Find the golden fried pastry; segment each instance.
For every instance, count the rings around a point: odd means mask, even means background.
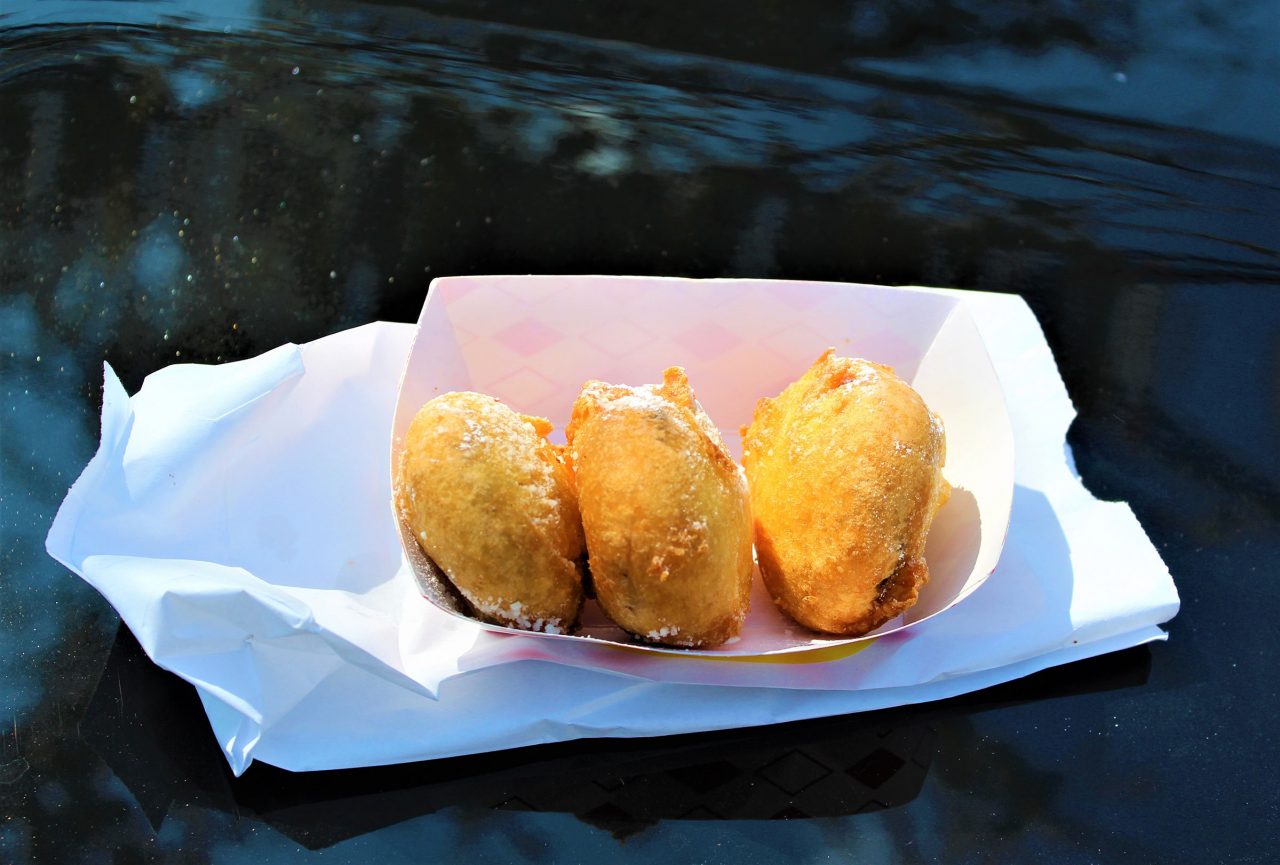
[[[819,631],[851,636],[863,635],[912,607],[929,575],[924,556],[925,540],[935,513],[948,499],[951,489],[940,473],[946,456],[943,425],[914,390],[886,367],[863,360],[835,357],[829,348],[800,379],[787,387],[777,398],[759,400],[751,425],[744,429],[743,461],[751,492],[756,550],[764,582],[778,606],[798,622]]]
[[[622,629],[651,642],[688,647],[716,646],[737,634],[747,611],[752,568],[750,507],[745,481],[711,421],[696,402],[682,368],[666,369],[662,386],[628,387],[588,381],[575,403],[566,435],[577,482],[592,579],[600,606]]]
[[[501,625],[551,633],[567,633],[576,623],[582,605],[584,542],[572,476],[558,450],[544,438],[552,427],[546,419],[521,416],[493,397],[467,392],[450,392],[430,400],[415,416],[405,437],[396,491],[400,513],[425,551],[484,620]]]

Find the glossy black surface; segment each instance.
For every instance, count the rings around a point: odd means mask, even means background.
[[[0,862],[267,861],[584,861],[1269,862],[1280,830],[1275,657],[1280,526],[1280,12],[1275,4],[860,2],[814,9],[790,4],[636,4],[623,14],[588,3],[25,3],[0,4],[0,798]],[[590,272],[762,276],[944,285],[1023,293],[1039,317],[1080,415],[1069,436],[1085,483],[1101,498],[1128,500],[1167,562],[1184,600],[1167,643],[1082,663],[942,704],[765,729],[640,742],[585,742],[386,769],[296,776],[260,765],[230,779],[190,687],[150,665],[104,601],[43,554],[43,538],[62,495],[95,448],[102,360],[109,360],[129,389],[168,362],[231,360],[375,319],[412,320],[432,275],[497,272]]]

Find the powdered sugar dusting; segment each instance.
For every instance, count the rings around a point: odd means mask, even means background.
[[[485,443],[487,440],[480,426],[471,418],[466,418],[465,421],[466,430],[459,440],[458,446],[460,450],[470,450],[473,445]]]
[[[840,385],[842,387],[853,389],[877,382],[880,378],[880,372],[871,362],[861,359],[854,359],[850,362],[857,367],[855,374]]]
[[[652,384],[634,386],[609,384],[593,380],[584,386],[580,399],[585,397],[594,401],[605,411],[616,410],[636,410],[653,413],[668,412],[681,406],[660,394],[661,386]],[[727,451],[722,435],[698,401],[694,400],[692,414],[698,430],[704,435],[721,451]]]
[[[508,604],[504,600],[491,598],[481,601],[467,594],[468,599],[477,610],[488,616],[508,623],[525,630],[538,631],[550,634],[561,634],[566,632],[563,621],[557,617],[536,617],[525,609],[523,602],[515,601]]]
[[[666,411],[670,408],[670,404],[662,397],[656,393],[652,385],[636,387],[627,387],[624,395],[615,397],[604,404],[606,409],[617,408],[659,412]]]
[[[645,634],[646,638],[654,641],[678,635],[680,630],[678,626],[662,626],[661,628],[649,631]]]
[[[695,420],[702,432],[721,450],[725,450],[724,442],[719,430],[714,424],[699,402],[694,400],[694,413]]]

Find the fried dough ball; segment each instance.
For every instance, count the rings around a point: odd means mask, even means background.
[[[863,360],[837,357],[829,348],[800,379],[788,386],[777,398],[759,400],[751,425],[743,429],[743,462],[751,491],[756,549],[762,576],[778,607],[798,622],[815,630],[848,636],[863,635],[912,607],[929,575],[924,556],[925,540],[935,513],[948,499],[951,489],[940,473],[946,456],[943,423],[929,411],[919,394],[886,367]]]
[[[744,477],[725,448],[716,428],[695,400],[682,368],[666,369],[662,386],[628,387],[588,381],[576,401],[566,433],[571,461],[576,475],[592,579],[599,605],[622,629],[650,642],[687,647],[713,647],[738,634],[747,611],[752,570],[750,506]]]
[[[582,606],[584,542],[572,476],[558,449],[545,439],[552,426],[545,419],[522,416],[492,397],[470,392],[450,392],[430,400],[418,411],[405,437],[396,490],[399,511],[424,550],[483,619],[496,624],[551,633],[567,633],[576,623]]]

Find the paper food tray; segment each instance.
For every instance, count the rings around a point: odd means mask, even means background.
[[[950,502],[938,512],[925,549],[931,577],[915,605],[903,616],[860,638],[826,638],[792,622],[773,605],[755,568],[750,611],[738,641],[711,649],[684,649],[640,643],[607,619],[593,600],[584,607],[581,627],[573,634],[543,634],[490,624],[471,618],[462,599],[418,545],[410,530],[396,517],[402,548],[425,599],[443,610],[493,631],[551,640],[586,641],[650,653],[743,659],[790,653],[820,653],[908,629],[960,603],[985,581],[998,563],[1009,521],[1014,479],[1013,436],[1000,386],[978,328],[959,298],[921,290],[840,283],[587,276],[488,276],[442,278],[432,282],[399,388],[392,428],[391,465],[394,476],[404,435],[416,411],[431,398],[453,390],[491,394],[521,413],[547,417],[557,426],[551,440],[562,442],[564,426],[582,383],[591,378],[631,385],[658,382],[665,367],[683,365],[698,399],[720,430],[735,459],[741,457],[739,426],[750,422],[757,399],[774,396],[801,375],[826,347],[891,366],[918,391],[946,426],[947,454],[944,475],[954,488]]]

